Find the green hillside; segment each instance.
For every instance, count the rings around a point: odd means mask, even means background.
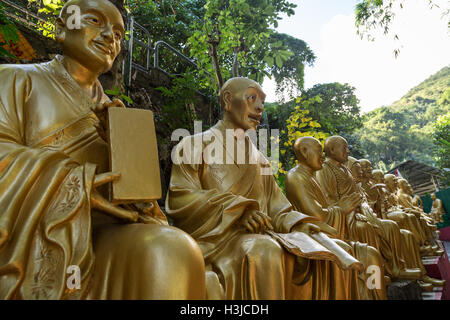
[[[433,153],[432,130],[434,124],[439,116],[450,112],[450,66],[447,66],[412,89],[403,97],[390,106],[376,109],[365,115],[363,127],[354,134],[361,144],[361,152],[367,157],[378,167],[382,169],[389,169],[402,162],[411,159],[428,164],[434,165]]]

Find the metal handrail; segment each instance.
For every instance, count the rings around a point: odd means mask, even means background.
[[[198,65],[192,60],[177,50],[169,44],[164,41],[160,40],[161,41],[156,42],[154,50],[155,50],[154,59],[154,63],[153,67],[166,73],[168,73],[166,71],[159,67],[159,55],[160,47],[164,47],[168,49],[174,53],[176,55],[190,64],[196,68],[198,68]]]
[[[2,2],[8,6],[20,11],[28,16],[30,16],[34,18],[43,23],[43,25],[39,25],[27,19],[25,19],[12,13],[5,11],[5,14],[12,18],[16,19],[22,22],[22,23],[36,27],[40,27],[51,34],[54,34],[54,29],[51,29],[44,27],[44,23],[48,23],[49,22],[36,14],[14,3],[7,0],[0,0]]]

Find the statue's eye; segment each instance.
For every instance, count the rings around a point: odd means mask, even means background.
[[[117,32],[114,33],[114,34],[116,38],[116,39],[121,40],[122,38],[122,37],[121,33]]]
[[[249,95],[248,98],[248,100],[255,100],[256,98],[256,96],[254,95]]]
[[[88,18],[89,21],[95,24],[97,24],[101,21],[97,18],[95,17],[92,17]]]

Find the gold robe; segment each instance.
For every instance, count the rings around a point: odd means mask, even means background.
[[[401,229],[410,231],[413,235],[415,241],[419,246],[423,243],[422,238],[422,234],[419,227],[418,222],[414,215],[399,211],[400,210],[391,210],[389,202],[392,201],[387,195],[389,192],[384,188],[380,191],[375,188],[371,188],[374,184],[371,181],[360,184],[365,192],[367,198],[373,209],[377,214],[380,219],[388,219],[396,222]]]
[[[169,190],[166,200],[166,210],[169,217],[174,221],[174,225],[189,233],[198,243],[203,253],[207,269],[216,272],[218,285],[208,287],[208,296],[218,298],[223,296],[227,299],[340,299],[339,290],[329,285],[334,275],[327,268],[327,261],[308,260],[303,268],[297,270],[296,257],[284,250],[277,241],[266,234],[251,234],[238,223],[246,209],[254,208],[270,216],[276,233],[289,233],[296,224],[318,220],[314,218],[293,210],[291,205],[279,188],[272,174],[266,175],[261,174],[262,167],[270,171],[270,164],[251,142],[247,142],[245,163],[226,162],[226,156],[236,160],[231,148],[225,148],[226,129],[230,128],[226,122],[220,121],[213,128],[199,135],[186,137],[177,146],[177,150],[185,151],[195,146],[195,138],[200,139],[200,146],[194,149],[192,161],[198,155],[201,159],[195,164],[188,164],[186,160],[173,165]],[[221,164],[206,161],[209,148],[213,145],[214,140],[222,151]],[[223,294],[213,292],[222,288]]]
[[[94,98],[89,98],[66,71],[59,56],[51,62],[31,65],[0,65],[0,74],[0,187],[0,299],[70,299],[91,298],[96,299],[203,298],[205,289],[204,268],[200,250],[188,235],[172,227],[159,225],[158,219],[152,219],[154,224],[125,224],[91,210],[90,197],[94,174],[108,171],[108,149],[106,144],[98,135],[94,125],[99,120],[91,111],[91,106],[108,100],[97,80]],[[66,284],[70,265],[79,267],[81,278],[81,289],[70,287]],[[178,279],[170,280],[175,274]],[[186,264],[180,266],[180,259]]]
[[[285,183],[286,187],[286,194],[288,199],[292,204],[295,209],[304,213],[318,218],[338,231],[338,238],[345,241],[349,239],[348,232],[347,218],[339,206],[330,206],[322,189],[314,174],[299,165],[291,170],[287,174]],[[346,242],[352,246],[352,252],[355,257],[363,263],[365,269],[371,265],[377,265],[382,272],[382,283],[380,289],[376,290],[368,290],[366,284],[368,275],[363,273],[359,275],[360,281],[356,283],[356,287],[350,287],[349,290],[354,291],[359,291],[362,299],[369,299],[386,300],[386,289],[384,283],[384,263],[379,253],[375,248],[363,243],[351,241]],[[338,284],[343,286],[346,284]]]
[[[407,249],[404,237],[406,237],[409,245],[412,235],[408,234],[403,235],[395,221],[379,219],[374,213],[365,199],[357,211],[367,218],[368,222],[364,223],[356,220],[354,214],[348,215],[350,230],[350,239],[354,241],[364,242],[378,249],[386,262],[385,267],[386,273],[392,276],[397,275],[399,271],[406,268],[405,253]],[[350,195],[355,192],[363,194],[363,190],[360,185],[356,184],[350,171],[346,166],[338,166],[332,159],[327,159],[324,163],[323,168],[318,171],[318,179],[332,205],[336,205],[342,197]]]
[[[357,192],[356,185],[349,169],[345,166],[337,166],[331,159],[326,159],[323,164],[323,168],[316,173],[319,182],[331,206],[335,206],[342,197]],[[374,247],[380,251],[384,255],[385,250],[381,249],[388,249],[388,245],[379,237],[377,227],[369,222],[357,221],[355,217],[356,212],[352,212],[347,216],[348,232],[348,237],[346,240],[358,241]]]

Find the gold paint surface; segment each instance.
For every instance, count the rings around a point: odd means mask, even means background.
[[[140,201],[155,200],[161,198],[162,194],[160,178],[157,143],[153,112],[148,110],[125,108],[111,108],[108,110],[109,130],[110,164],[112,172],[120,172],[121,176],[120,179],[112,183],[112,203],[118,203]]]

